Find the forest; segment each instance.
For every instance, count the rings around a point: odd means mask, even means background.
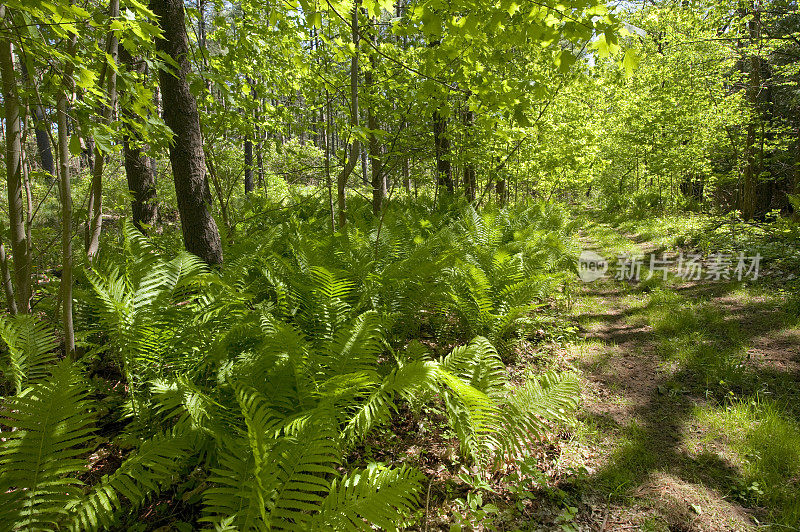
[[[800,7],[797,0],[27,0],[0,2],[0,189],[0,470],[0,530],[189,531],[193,530],[642,531],[800,530]]]

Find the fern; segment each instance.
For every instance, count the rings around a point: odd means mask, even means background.
[[[413,469],[404,466],[400,468],[390,469],[374,464],[366,469],[357,470],[342,478],[333,481],[329,493],[322,503],[319,513],[308,524],[308,530],[373,530],[374,525],[386,530],[398,530],[398,517],[409,514],[418,504],[418,497],[421,487],[422,475]]]
[[[126,500],[129,509],[134,510],[150,498],[175,482],[179,471],[183,468],[191,447],[191,439],[185,435],[161,434],[145,441],[134,455],[125,460],[113,474],[105,476],[85,497],[69,506],[67,510],[70,516],[71,528],[75,530],[95,530],[108,527],[114,524],[116,515],[123,508]]]
[[[0,448],[0,521],[18,529],[53,529],[65,517],[67,505],[78,498],[81,482],[75,477],[85,469],[85,462],[77,457],[85,451],[84,445],[91,437],[93,429],[89,402],[85,399],[87,391],[80,373],[66,361],[53,367],[51,376],[27,389],[20,395],[9,400],[2,410],[3,423],[14,430],[4,433]]]
[[[570,373],[560,374],[551,372],[531,377],[520,387],[510,388],[507,382],[505,370],[493,346],[484,338],[477,338],[467,346],[457,348],[440,361],[438,373],[440,382],[447,387],[445,402],[448,409],[448,417],[461,442],[461,450],[463,454],[474,459],[485,461],[492,457],[499,458],[509,455],[520,455],[543,436],[550,423],[566,421],[577,406],[580,391],[576,377]]]
[[[399,397],[411,402],[435,389],[437,374],[437,365],[430,361],[421,360],[404,364],[390,372],[379,385],[374,385],[368,397],[352,409],[343,433],[345,440],[351,442],[364,437],[374,427],[388,420],[395,409],[395,402]]]
[[[567,422],[577,407],[580,394],[579,382],[577,376],[571,373],[562,373],[548,372],[541,375],[529,377],[525,383],[510,391],[504,414],[505,421],[500,442],[507,454],[522,453],[544,435],[550,422]]]
[[[16,316],[0,316],[0,337],[6,344],[7,352],[0,368],[5,378],[13,384],[17,394],[21,393],[26,384],[37,381],[48,375],[50,370],[56,359],[55,349],[56,345],[54,335],[43,323],[37,322],[32,315],[18,315]]]
[[[577,382],[571,375],[545,374],[512,389],[498,350],[506,349],[536,306],[553,296],[553,287],[569,249],[569,237],[560,217],[544,207],[515,211],[416,205],[388,211],[380,235],[367,205],[354,201],[349,226],[333,236],[312,203],[282,216],[265,214],[268,229],[241,235],[226,257],[229,262],[223,272],[213,272],[185,252],[164,258],[141,233],[125,226],[121,259],[102,263],[86,273],[91,292],[82,316],[96,325],[96,336],[124,371],[137,422],[125,429],[142,442],[116,471],[85,490],[79,489],[73,469],[57,478],[69,486],[57,512],[42,517],[43,526],[79,529],[114,528],[122,511],[136,509],[172,484],[185,467],[207,472],[202,495],[202,522],[221,530],[360,530],[400,528],[417,504],[422,477],[416,470],[375,465],[347,472],[346,453],[379,426],[389,423],[403,401],[417,406],[442,396],[449,421],[461,440],[463,455],[478,462],[523,453],[555,422],[565,421],[577,404]],[[50,348],[3,372],[23,393],[18,402],[52,379],[45,377]],[[410,339],[423,337],[458,346],[446,356],[435,358]],[[8,500],[19,506],[29,491],[5,483]],[[70,452],[78,453],[86,441],[77,441]]]
[[[319,418],[316,423],[306,423],[293,433],[280,432],[280,423],[263,398],[255,391],[239,387],[237,393],[246,423],[246,446],[241,440],[233,444],[241,451],[236,455],[223,453],[221,463],[210,480],[217,485],[204,493],[208,521],[218,522],[224,517],[235,515],[234,524],[243,529],[267,527],[280,528],[295,526],[305,522],[327,492],[328,482],[325,477],[334,474],[333,465],[338,461],[339,451],[335,448],[333,433]]]

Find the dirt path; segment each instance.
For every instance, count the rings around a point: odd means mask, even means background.
[[[590,530],[748,530],[756,526],[766,513],[763,508],[742,505],[736,491],[743,472],[724,444],[708,432],[708,427],[698,420],[698,411],[718,407],[731,399],[751,395],[753,386],[800,386],[800,332],[783,326],[779,299],[727,283],[639,284],[603,279],[584,286],[573,313],[585,341],[571,350],[567,357],[584,375],[584,424],[587,429],[580,461],[587,469],[593,508],[605,506],[599,525],[597,510],[583,525]],[[598,248],[592,237],[583,237],[584,248]],[[651,244],[634,243],[643,254],[652,251]]]

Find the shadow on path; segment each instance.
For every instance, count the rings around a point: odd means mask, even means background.
[[[742,297],[736,285],[721,283],[685,285],[668,290],[637,294],[636,287],[610,281],[587,287],[583,305],[595,303],[601,308],[587,308],[576,316],[592,352],[575,361],[585,373],[593,393],[586,405],[586,420],[597,427],[600,434],[614,438],[609,454],[587,481],[590,489],[614,502],[622,520],[625,498],[632,497],[660,506],[670,530],[739,530],[753,525],[752,514],[763,515],[759,508],[744,508],[733,501],[737,487],[744,481],[739,470],[712,448],[696,444],[700,435],[693,421],[696,407],[724,405],[732,396],[744,401],[769,388],[770,393],[783,393],[800,399],[800,334],[786,327],[777,301],[763,297]],[[605,530],[615,530],[613,518],[607,521]],[[692,501],[703,501],[706,509]],[[798,419],[797,410],[789,414]]]

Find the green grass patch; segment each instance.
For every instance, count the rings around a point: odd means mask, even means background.
[[[733,488],[736,496],[748,504],[765,507],[771,521],[787,526],[800,526],[800,499],[800,424],[789,410],[772,400],[757,397],[748,401],[739,401],[725,407],[698,409],[696,416],[699,422],[707,427],[707,438],[721,441],[728,449],[734,460],[733,464],[742,474]]]
[[[690,300],[670,290],[658,289],[651,293],[649,302],[645,311],[648,321],[656,334],[659,353],[664,359],[678,363],[678,370],[688,379],[694,380],[696,384],[708,390],[726,393],[733,387],[739,389],[743,386],[744,376],[742,362],[746,356],[746,342],[737,323],[725,320],[723,311],[707,300]]]

